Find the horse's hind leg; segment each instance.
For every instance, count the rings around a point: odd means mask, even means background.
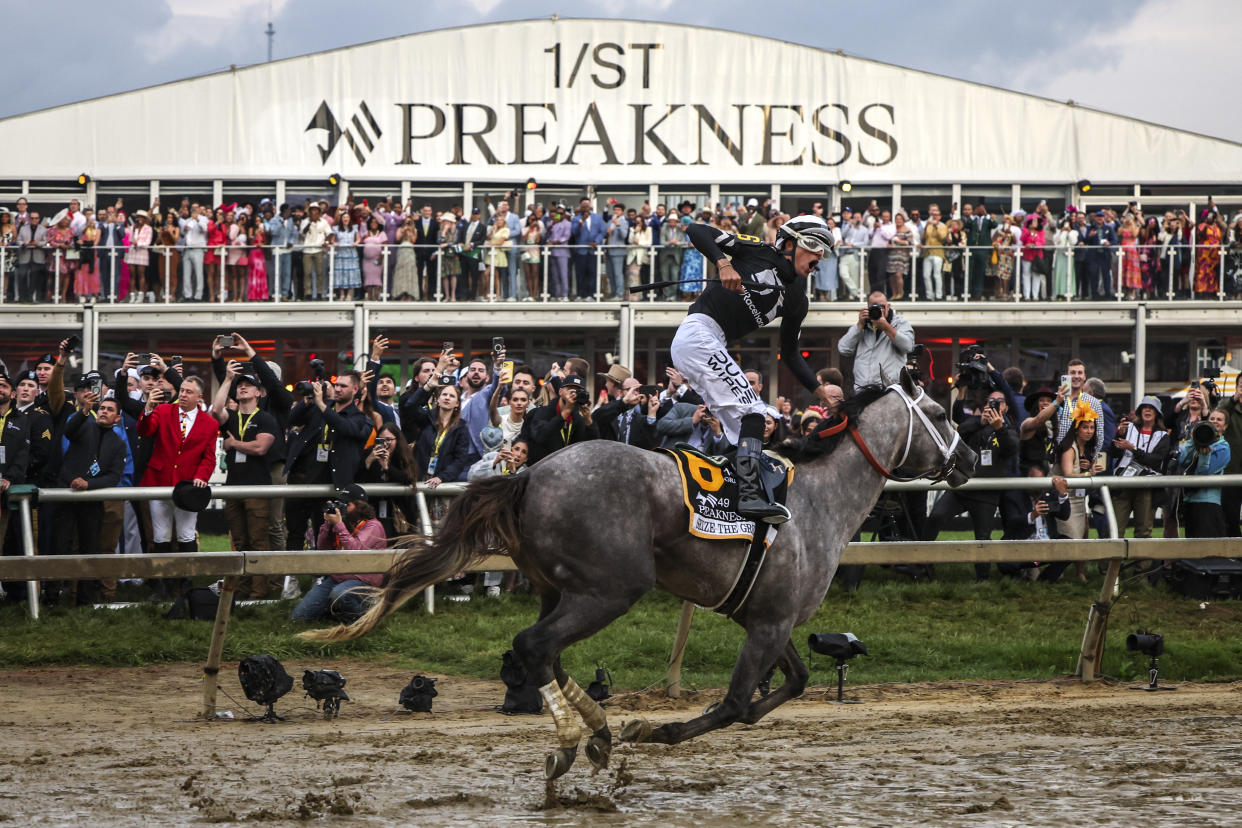
[[[759,681],[776,660],[770,653],[780,650],[783,655],[782,641],[789,642],[790,625],[783,623],[779,626],[764,626],[749,630],[747,638],[739,654],[725,699],[707,713],[686,722],[667,723],[653,730],[647,740],[667,744],[676,744],[738,721],[746,712]]]
[[[556,779],[572,767],[581,733],[574,712],[579,712],[594,730],[591,741],[610,746],[611,738],[602,709],[586,696],[558,667],[557,659],[564,648],[593,634],[627,611],[638,596],[587,596],[562,592],[554,608],[531,627],[519,633],[513,640],[514,650],[524,663],[529,678],[539,685],[539,691],[556,725],[559,748],[548,756],[545,766],[545,778]],[[574,700],[579,697],[594,706],[594,711]],[[596,752],[607,762],[606,750],[596,748]],[[567,691],[562,691],[562,677]]]
[[[737,721],[746,724],[754,724],[769,712],[790,699],[800,696],[805,688],[810,673],[800,658],[792,641],[790,639],[777,663],[786,679],[778,689],[751,703]]]
[[[587,756],[593,766],[598,769],[606,767],[610,758],[612,737],[604,711],[598,703],[587,695],[563,669],[559,655],[554,661],[553,668],[555,678],[568,702],[572,705],[592,732],[586,747]]]

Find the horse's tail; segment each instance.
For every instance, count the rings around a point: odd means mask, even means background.
[[[450,505],[434,538],[407,536],[410,545],[394,562],[387,574],[384,586],[376,591],[374,602],[367,612],[350,624],[298,633],[303,639],[318,641],[339,641],[358,638],[375,628],[381,620],[419,592],[465,569],[486,557],[490,548],[501,548],[511,555],[518,551],[520,542],[519,510],[528,484],[527,474],[497,476],[472,482]]]

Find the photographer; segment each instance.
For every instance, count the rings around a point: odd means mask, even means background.
[[[387,545],[387,537],[361,486],[353,484],[338,492],[337,497],[320,508],[324,516],[317,533],[316,548],[322,550],[383,550]],[[308,591],[291,613],[291,621],[310,621],[331,618],[341,623],[351,623],[364,613],[367,607],[370,589],[382,586],[383,573],[323,576]]]
[[[99,397],[90,386],[77,389],[75,404],[77,410],[67,420],[63,434],[68,442],[56,485],[78,491],[87,491],[117,486],[125,470],[126,446],[112,428],[120,417],[120,407],[114,399],[101,401],[97,414],[94,409]],[[78,554],[97,554],[99,550],[99,536],[104,517],[104,503],[100,501],[75,501],[60,503],[53,528],[52,550],[56,554],[71,554],[76,539]],[[72,593],[73,582],[48,584],[48,601],[73,605],[73,594],[60,594],[61,587]],[[99,581],[91,581],[77,598],[83,603],[93,603],[103,597]]]
[[[1062,537],[1057,527],[1057,521],[1069,519],[1070,513],[1068,483],[1064,477],[1058,475],[1051,478],[1051,488],[1040,491],[1023,492],[1023,498],[1026,502],[1026,508],[1023,513],[1006,521],[1004,540],[1045,540],[1058,539]],[[1050,582],[1057,581],[1068,566],[1068,562],[1060,561],[1046,565],[1043,570],[1038,570],[1039,563],[997,563],[998,570],[1003,574],[1013,577],[1021,577],[1025,574],[1036,575],[1039,581]],[[1046,478],[1046,468],[1040,464],[1029,468],[1027,477]]]
[[[655,431],[660,405],[658,386],[643,386],[636,378],[630,377],[621,382],[619,398],[598,407],[593,415],[601,435],[610,434],[608,439],[642,448],[654,448],[657,442]]]
[[[1161,476],[1170,450],[1170,442],[1161,417],[1159,400],[1152,396],[1145,396],[1135,412],[1136,422],[1125,422],[1120,436],[1113,439],[1109,451],[1116,477]],[[1134,515],[1134,538],[1150,538],[1154,522],[1154,501],[1155,489],[1115,489],[1111,495],[1119,536],[1124,538],[1131,511]]]
[[[656,435],[661,439],[660,446],[664,448],[672,448],[678,443],[685,443],[709,456],[722,454],[729,449],[730,445],[724,434],[723,427],[718,418],[712,415],[705,404],[679,401],[674,403],[664,415],[656,423]]]
[[[260,384],[254,376],[242,373],[242,364],[231,360],[227,365],[225,381],[220,385],[213,400],[212,412],[224,435],[222,444],[227,470],[226,485],[268,486],[272,483],[266,456],[277,441],[279,426],[275,418],[258,407]],[[241,551],[266,551],[269,547],[269,500],[265,498],[226,499],[224,509],[234,547]],[[253,601],[265,598],[268,591],[268,575],[255,575],[251,580],[249,596]],[[228,409],[229,396],[235,396],[237,407],[233,412]]]
[[[906,355],[915,345],[913,329],[909,322],[893,310],[883,292],[874,290],[868,297],[869,305],[860,311],[857,324],[850,327],[838,343],[838,351],[843,356],[854,358],[853,366],[854,388],[856,393],[868,385],[886,387],[898,381],[901,369],[906,366]]]
[[[979,415],[967,417],[959,428],[960,439],[979,456],[977,476],[994,478],[1012,476],[1019,445],[1017,431],[1007,423],[1007,404],[1001,391],[993,390],[988,395]],[[961,492],[950,489],[937,501],[924,527],[923,540],[935,540],[943,523],[965,511],[970,514],[975,540],[988,540],[991,536],[993,515],[998,506],[1001,492],[995,491]],[[976,581],[987,580],[989,564],[975,564]]]
[[[1179,444],[1178,459],[1181,474],[1189,475],[1222,475],[1231,458],[1231,450],[1223,435],[1228,428],[1229,416],[1222,410],[1215,410],[1209,414],[1207,423],[1201,422],[1194,427],[1190,439]],[[1224,515],[1221,509],[1221,488],[1210,488],[1188,488],[1183,491],[1182,500],[1184,504],[1186,536],[1196,538],[1224,538],[1226,529]]]
[[[412,451],[399,428],[393,423],[387,422],[378,431],[374,447],[367,455],[361,480],[365,483],[384,483],[411,486],[416,482],[418,474]],[[417,517],[416,506],[408,496],[378,496],[373,498],[377,517],[381,522],[388,537],[406,534],[413,530],[410,519]]]
[[[590,399],[581,376],[571,372],[565,376],[561,382],[556,402],[533,409],[526,416],[521,436],[530,446],[528,465],[532,465],[555,451],[573,444],[588,440],[599,439],[599,430],[594,422],[590,408]]]
[[[1230,460],[1225,470],[1225,474],[1242,474],[1242,382],[1242,378],[1235,378],[1235,390],[1233,395],[1219,402],[1219,410],[1227,414],[1227,426],[1223,434],[1230,450]],[[1221,489],[1221,502],[1225,523],[1225,532],[1227,537],[1239,537],[1239,515],[1242,510],[1242,486],[1228,486]]]

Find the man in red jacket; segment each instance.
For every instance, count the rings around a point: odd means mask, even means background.
[[[203,382],[192,376],[183,379],[176,404],[161,404],[167,393],[160,389],[151,393],[137,425],[138,435],[153,438],[152,453],[141,482],[141,486],[173,486],[188,479],[197,487],[206,487],[216,464],[216,444],[219,426],[209,411],[201,407],[204,394]],[[172,531],[176,530],[178,552],[198,552],[196,534],[197,513],[178,508],[170,501],[150,501],[153,548],[157,554],[172,552]]]

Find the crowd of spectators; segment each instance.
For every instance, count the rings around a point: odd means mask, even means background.
[[[587,361],[574,356],[543,371],[511,359],[500,337],[486,358],[459,359],[452,342],[414,363],[411,376],[400,388],[385,360],[389,339],[377,334],[369,354],[332,377],[313,359],[311,379],[295,382],[234,331],[212,339],[210,375],[187,374],[179,356],[129,353],[115,373],[68,374],[76,342],[69,338],[16,377],[0,370],[0,493],[17,483],[82,491],[142,485],[174,487],[172,500],[39,503],[33,541],[42,554],[197,551],[199,518],[222,474],[224,486],[330,485],[340,495],[329,504],[309,498],[228,498],[224,511],[233,547],[245,551],[382,547],[389,539],[414,531],[418,512],[411,495],[367,497],[359,484],[440,484],[522,472],[563,447],[603,438],[650,450],[684,443],[713,455],[733,449],[719,422],[683,375],[669,367],[659,384],[645,384],[619,363],[594,376]],[[1105,385],[1074,359],[1059,382],[1028,383],[1016,367],[998,371],[975,349],[959,364],[950,419],[979,458],[978,476],[1050,478],[1046,491],[955,491],[942,494],[928,513],[927,494],[902,496],[909,540],[933,540],[956,515],[967,514],[976,537],[1087,538],[1090,528],[1107,535],[1098,494],[1073,485],[1083,476],[1216,475],[1242,469],[1242,389],[1222,400],[1211,378],[1199,379],[1176,405],[1151,397],[1121,416],[1107,404]],[[1242,489],[1236,488],[1113,490],[1112,503],[1119,529],[1150,538],[1159,509],[1165,536],[1238,536]],[[877,290],[838,346],[852,368],[855,389],[893,383],[904,368],[923,379],[914,329]],[[808,433],[833,418],[844,397],[842,371],[823,367],[816,378],[836,389],[827,402],[780,398],[766,410],[765,448]],[[47,601],[95,601],[115,596],[116,583],[45,583]],[[318,585],[307,611],[340,601],[335,587],[349,581],[346,591],[375,580],[365,574]],[[20,554],[24,538],[6,507],[0,510],[0,533],[9,554]],[[257,599],[281,591],[283,582],[256,576],[243,591]],[[1054,581],[1065,567],[1032,565],[1001,570]],[[155,582],[153,597],[168,598],[185,584]],[[746,380],[763,399],[765,376],[747,367]],[[489,573],[483,583],[492,595],[502,588],[498,573]]]
[[[30,209],[25,199],[0,209],[0,255],[6,302],[216,302],[321,300],[507,301],[690,300],[715,270],[688,242],[685,229],[696,223],[771,241],[789,215],[770,199],[721,204],[707,210],[687,200],[674,207],[609,201],[603,216],[587,198],[575,205],[536,202],[519,211],[517,191],[482,207],[455,206],[436,215],[431,206],[393,197],[375,201],[350,197],[337,206],[321,201],[204,205],[185,199],[169,208],[159,202],[127,214],[122,202],[97,210],[76,200],[49,217]],[[828,215],[824,202],[814,202],[809,211],[827,220],[837,241],[809,280],[816,301],[854,301],[877,289],[897,300],[914,296],[926,300],[1031,300],[1203,298],[1242,298],[1242,213],[1229,222],[1211,200],[1197,218],[1177,209],[1150,216],[1137,204],[1087,213],[1071,208],[1055,216],[1044,202],[1030,213],[999,211],[983,202],[892,212],[872,203]],[[635,293],[635,286],[654,281],[666,286]]]

